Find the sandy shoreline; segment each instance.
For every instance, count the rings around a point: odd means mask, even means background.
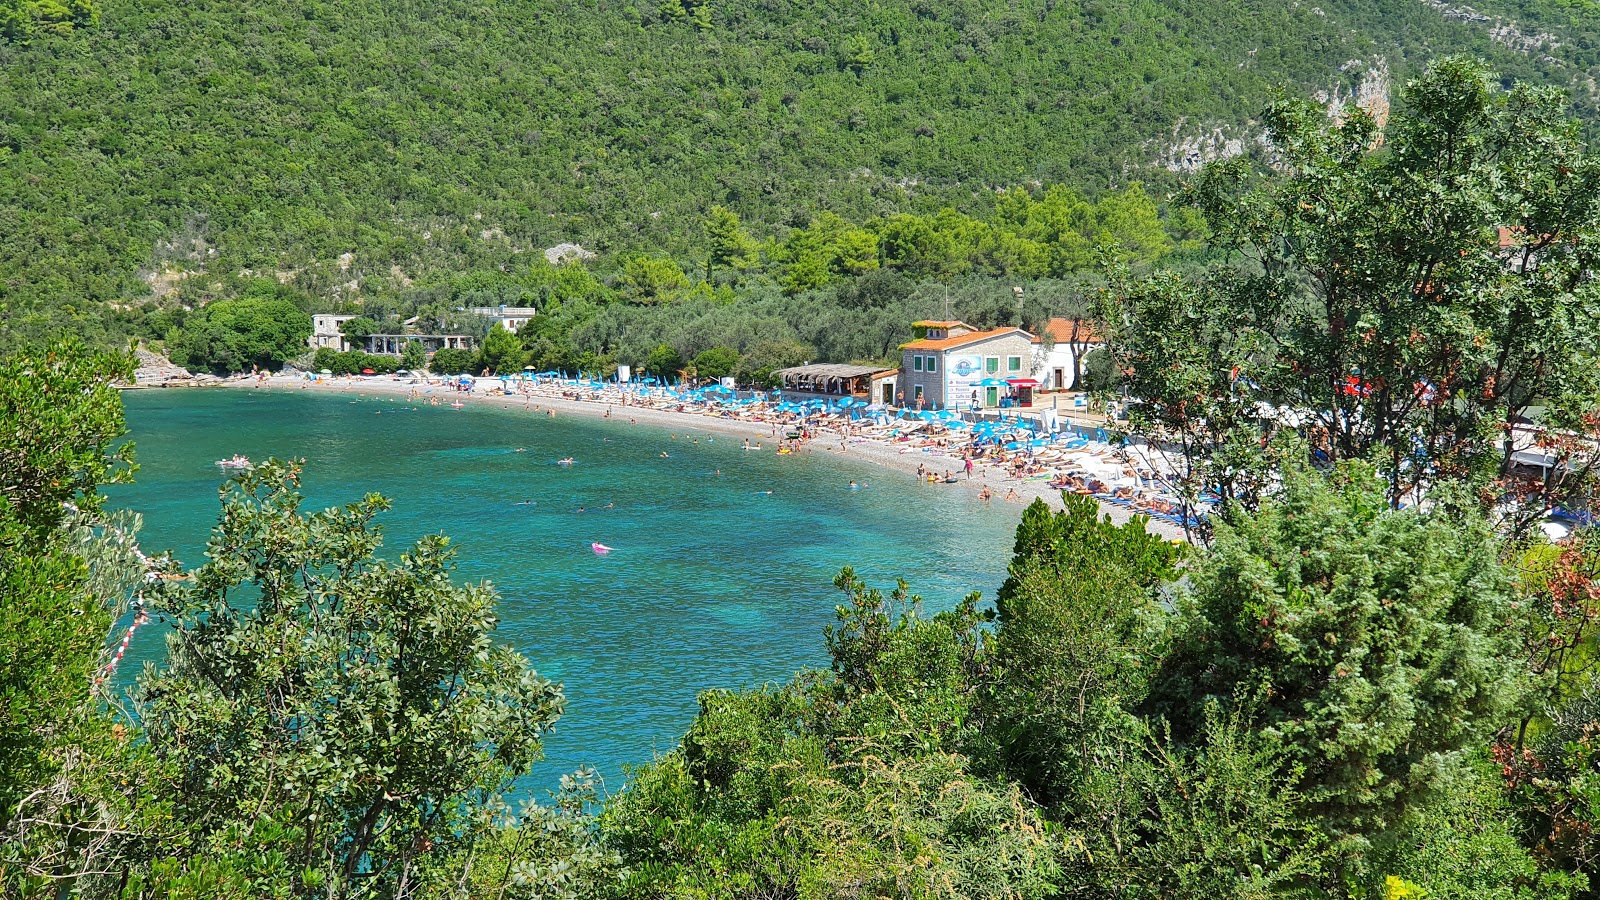
[[[769,448],[775,444],[773,424],[740,420],[686,411],[682,412],[599,401],[573,400],[541,394],[530,397],[458,394],[441,385],[415,385],[404,379],[340,377],[310,383],[299,377],[276,376],[261,382],[247,376],[222,382],[225,387],[236,389],[304,390],[318,393],[408,397],[413,390],[421,390],[430,399],[515,410],[527,410],[529,415],[575,415],[611,422],[625,428],[632,422],[687,432],[695,431],[764,443]],[[920,465],[941,474],[951,472],[959,480],[941,487],[978,494],[986,485],[994,495],[993,503],[1017,504],[1019,515],[1022,507],[1040,498],[1057,510],[1063,507],[1060,491],[1039,480],[1017,480],[1002,468],[983,462],[976,464],[970,480],[962,474],[963,462],[959,457],[930,450],[903,448],[877,440],[853,438],[845,442],[838,433],[823,428],[800,456],[826,455],[864,461],[914,478]],[[1101,502],[1101,510],[1119,525],[1133,518],[1132,510]],[[1170,523],[1150,519],[1146,528],[1170,538],[1182,538],[1182,530]],[[1009,491],[1015,491],[1017,500],[1002,501]]]

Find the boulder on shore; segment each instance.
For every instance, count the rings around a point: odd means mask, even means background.
[[[197,376],[178,366],[165,357],[141,347],[134,352],[138,363],[132,382],[126,386],[132,387],[192,385],[217,381],[214,376]]]

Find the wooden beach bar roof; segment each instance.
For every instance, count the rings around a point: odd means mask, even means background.
[[[781,379],[783,389],[822,394],[867,394],[873,376],[894,371],[880,366],[867,366],[823,363],[792,367],[778,370],[773,373]]]

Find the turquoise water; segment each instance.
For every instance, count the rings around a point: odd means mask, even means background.
[[[304,487],[309,509],[341,504],[374,490],[394,500],[394,509],[383,516],[386,555],[396,555],[422,534],[442,532],[454,538],[462,579],[490,579],[502,594],[500,638],[518,648],[542,674],[565,683],[569,706],[530,781],[543,786],[583,764],[594,766],[614,789],[626,765],[672,748],[695,714],[697,692],[712,687],[738,688],[785,680],[800,667],[827,665],[821,633],[841,599],[830,583],[840,567],[852,564],[869,583],[887,589],[904,576],[932,609],[946,608],[973,588],[991,596],[1003,575],[1020,506],[986,506],[963,490],[924,484],[907,475],[818,450],[800,457],[741,451],[739,439],[679,431],[568,416],[551,419],[519,410],[414,406],[403,399],[238,390],[131,391],[123,397],[141,468],[133,486],[112,489],[113,504],[143,512],[145,550],[172,549],[187,566],[198,565],[217,512],[218,460],[235,454],[307,458]],[[161,627],[140,630],[126,674],[163,652]],[[616,548],[603,558],[591,552],[591,541]]]

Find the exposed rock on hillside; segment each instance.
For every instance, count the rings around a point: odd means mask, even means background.
[[[595,258],[595,254],[579,245],[572,243],[561,243],[549,248],[544,251],[544,256],[551,265],[560,265],[569,261],[583,261]]]

